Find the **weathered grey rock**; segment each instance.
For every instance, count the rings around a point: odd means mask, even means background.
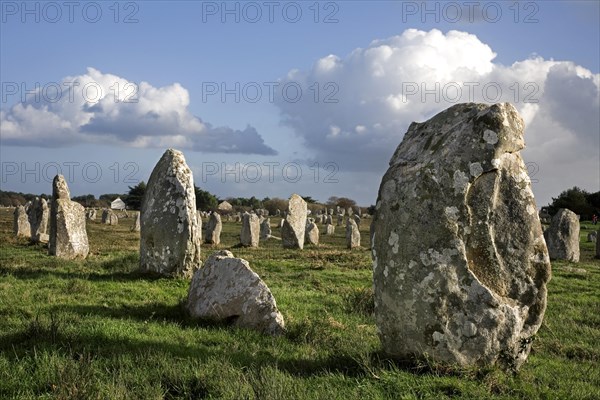
[[[528,355],[533,337],[541,325],[546,306],[547,284],[551,275],[550,263],[525,165],[519,152],[523,147],[523,120],[509,103],[492,105],[468,103],[455,105],[424,123],[412,123],[392,158],[380,186],[374,219],[372,248],[376,323],[385,352],[399,358],[415,357],[467,366],[499,364],[518,369]]]
[[[359,214],[354,214],[352,217],[357,225],[359,228],[361,223],[361,218],[357,215]]]
[[[207,223],[206,232],[205,243],[210,244],[216,245],[220,244],[220,236],[222,229],[222,223],[220,213],[212,212]]]
[[[304,243],[307,212],[307,203],[298,194],[294,194],[289,198],[287,213],[281,230],[282,238],[282,244],[284,248],[296,248],[303,249]]]
[[[70,193],[67,184],[62,175],[57,175],[53,181],[53,192],[50,210],[50,225],[48,250],[49,254],[65,259],[84,258],[89,254],[89,246],[86,228],[85,208],[80,204],[70,200]]]
[[[595,231],[591,231],[593,232],[588,233],[587,238],[587,242],[594,242],[594,244],[597,240],[597,232]]]
[[[20,205],[21,206],[16,207],[13,213],[13,230],[15,235],[25,237],[31,237],[31,228],[27,212],[24,206]]]
[[[346,213],[348,216],[352,216],[354,213],[352,207],[348,207]]]
[[[200,247],[201,241],[196,216],[196,202],[192,172],[186,163],[183,154],[176,150],[168,149],[163,155],[154,168],[148,181],[141,208],[140,263],[140,271],[157,273],[162,275],[191,277],[195,269],[200,268]]]
[[[278,226],[280,229],[283,228],[283,227],[285,220],[282,218],[279,222]]]
[[[141,228],[141,214],[139,211],[136,216],[135,220],[131,228],[131,231],[138,232],[140,232]]]
[[[97,210],[92,208],[93,209],[90,209],[86,210],[86,219],[89,220],[95,220],[97,216]]]
[[[197,231],[199,236],[198,239],[200,242],[201,244],[203,239],[202,237],[203,229],[202,212],[201,212],[198,210],[196,210],[196,211]]]
[[[118,225],[118,220],[119,222],[118,216],[110,209],[104,209],[102,215],[102,222],[103,224],[112,225]]]
[[[325,234],[328,235],[334,235],[335,231],[335,226],[332,224],[329,223],[325,225]]]
[[[560,209],[554,216],[549,227],[544,233],[545,238],[549,254],[551,260],[565,260],[573,262],[578,262],[580,257],[579,238],[580,229],[579,220],[574,212],[567,209]]]
[[[211,255],[206,261],[203,267],[195,272],[190,287],[186,307],[191,317],[221,321],[225,320],[233,322],[235,326],[252,329],[271,335],[278,335],[284,333],[284,319],[277,307],[275,299],[267,286],[256,273],[252,271],[247,261],[239,258],[235,258],[231,252],[223,250]]]
[[[240,235],[240,242],[243,246],[250,247],[258,247],[259,245],[260,228],[259,217],[255,214],[251,214],[245,213],[242,217],[242,223]]]
[[[348,218],[346,225],[346,247],[349,249],[355,248],[360,246],[360,233],[358,227],[356,223],[352,218]]]
[[[31,229],[31,241],[46,243],[49,241],[49,234],[48,223],[50,211],[46,200],[37,196],[33,201],[28,211],[28,217]]]
[[[319,244],[319,230],[317,225],[311,217],[306,225],[305,232],[305,242],[306,244],[317,245]]]
[[[342,215],[341,214],[337,216],[337,225],[339,226],[343,226],[344,222],[344,219]]]
[[[268,240],[271,236],[272,232],[269,218],[267,218],[261,223],[260,228],[260,240]]]

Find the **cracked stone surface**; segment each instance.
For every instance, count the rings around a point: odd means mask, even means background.
[[[225,249],[211,254],[202,268],[195,272],[190,287],[186,307],[191,317],[221,321],[225,320],[230,321],[236,326],[252,329],[272,336],[284,333],[284,319],[277,307],[275,299],[267,286],[262,280],[250,267],[248,261],[240,258],[234,258],[233,254]]]
[[[473,365],[484,366],[496,364],[517,370],[527,357],[533,337],[541,325],[546,307],[547,284],[551,276],[550,262],[526,167],[519,153],[524,148],[523,121],[513,106],[507,103],[491,105],[467,103],[455,105],[423,123],[412,123],[393,156],[381,183],[371,232],[376,321],[383,348],[388,354],[400,358],[425,358],[466,366]]]
[[[163,155],[154,168],[148,181],[146,192],[142,202],[140,222],[141,229],[140,238],[140,269],[144,272],[152,272],[167,276],[176,276],[191,277],[195,269],[201,266],[200,255],[201,232],[199,231],[196,215],[196,202],[192,172],[186,163],[183,155],[180,151],[168,149]]]

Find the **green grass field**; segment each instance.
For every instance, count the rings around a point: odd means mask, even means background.
[[[434,399],[453,398],[476,399],[600,399],[600,260],[593,259],[593,244],[584,241],[589,230],[581,229],[581,263],[553,262],[553,277],[549,285],[549,302],[544,323],[535,339],[529,360],[517,374],[491,369],[455,369],[431,363],[399,363],[382,355],[372,315],[371,262],[368,246],[368,219],[361,226],[363,248],[350,251],[344,248],[344,230],[339,226],[334,237],[321,236],[322,245],[299,251],[282,250],[280,241],[263,242],[260,249],[237,248],[240,224],[225,222],[220,247],[203,246],[203,260],[215,249],[230,249],[236,257],[245,258],[271,289],[286,322],[287,334],[273,339],[251,331],[191,321],[182,309],[190,281],[152,278],[137,274],[139,233],[130,232],[131,218],[121,220],[119,226],[104,226],[97,222],[87,222],[91,253],[84,261],[66,261],[47,256],[47,249],[12,235],[12,210],[1,209],[0,216],[0,398],[117,399],[194,399],[198,398],[239,399]],[[273,228],[273,234],[279,237],[279,229]],[[272,218],[273,227],[279,219]],[[591,229],[591,223],[581,223]]]

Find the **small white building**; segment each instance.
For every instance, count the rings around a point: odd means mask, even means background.
[[[219,204],[218,205],[217,209],[222,212],[227,213],[231,212],[233,210],[233,206],[228,202],[226,201],[224,201]]]
[[[115,200],[111,202],[111,209],[116,210],[125,210],[126,206],[125,202],[119,198],[116,198]]]

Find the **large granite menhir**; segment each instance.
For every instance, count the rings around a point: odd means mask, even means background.
[[[84,258],[88,255],[89,247],[86,226],[85,208],[80,204],[70,200],[70,194],[68,186],[62,175],[57,175],[53,181],[53,188],[52,199],[50,209],[50,229],[48,249],[49,254],[65,259]]]
[[[551,276],[550,262],[526,167],[519,152],[524,148],[524,123],[513,106],[509,103],[490,105],[469,103],[455,105],[423,123],[412,123],[392,158],[380,185],[372,234],[372,248],[376,321],[384,350],[390,355],[401,358],[415,357],[462,365],[488,366],[496,364],[516,370],[527,358],[533,338],[541,325],[546,307],[547,283]]]
[[[200,236],[196,216],[196,202],[192,172],[186,163],[183,154],[176,150],[168,149],[157,163],[150,176],[142,203],[140,221],[141,225],[140,242],[140,268],[142,272],[149,272],[167,276],[176,276],[191,277],[195,269],[200,268]]]

